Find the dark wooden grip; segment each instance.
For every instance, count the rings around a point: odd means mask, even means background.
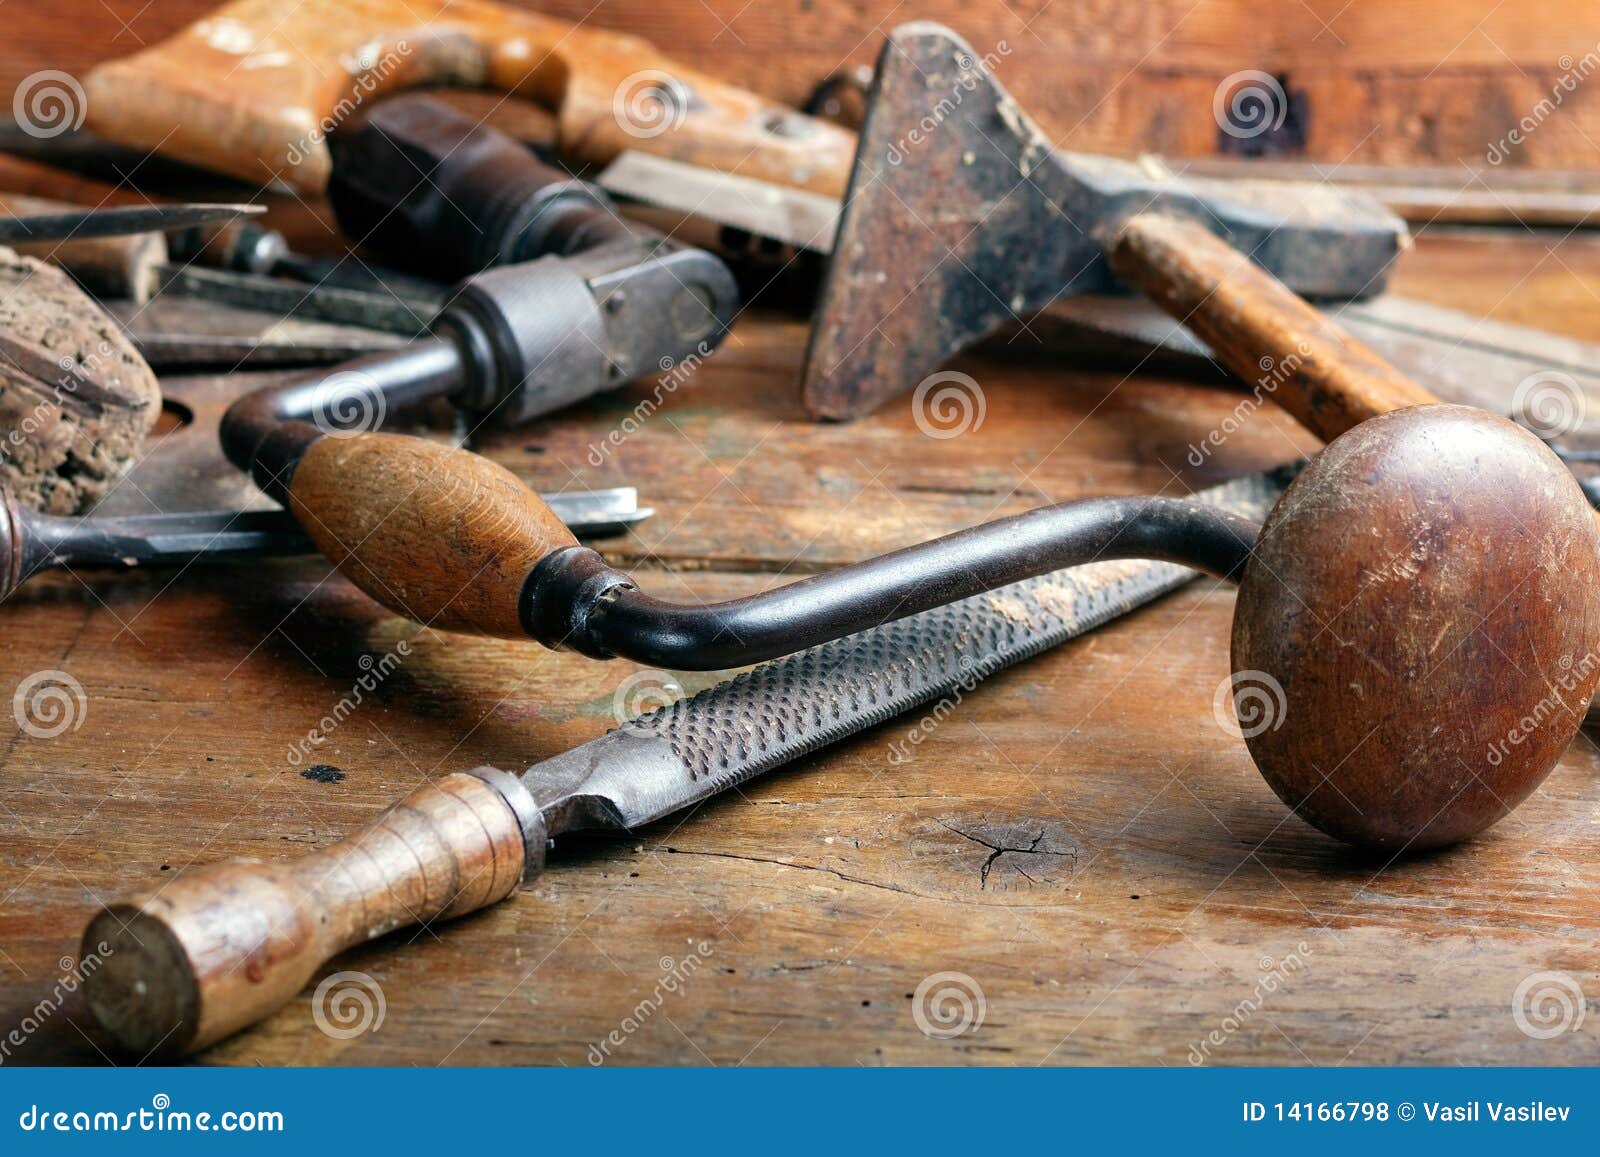
[[[300,991],[330,956],[409,924],[461,915],[505,898],[524,876],[529,863],[521,814],[536,816],[519,781],[503,772],[482,768],[474,773],[455,773],[415,790],[367,829],[333,846],[293,862],[228,861],[185,873],[154,894],[106,907],[92,919],[84,934],[82,956],[98,958],[94,969],[84,969],[86,999],[97,1020],[131,1055],[176,1054],[203,1047],[271,1013]],[[535,870],[543,864],[541,828],[535,834]]]
[[[1194,220],[1153,213],[1136,215],[1122,224],[1106,249],[1112,269],[1201,337],[1233,372],[1288,411],[1326,442],[1367,418],[1399,408],[1439,401],[1286,287],[1278,279]]]
[[[549,553],[577,543],[565,524],[513,474],[478,454],[403,435],[365,433],[352,436],[329,435],[314,443],[296,467],[289,490],[289,507],[320,550],[366,593],[389,608],[426,625],[511,638],[525,637],[518,609],[522,587],[533,567]]]

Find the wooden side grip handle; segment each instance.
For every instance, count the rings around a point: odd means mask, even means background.
[[[156,893],[106,907],[91,920],[84,935],[80,959],[96,963],[84,969],[86,999],[96,1019],[130,1055],[176,1054],[203,1047],[271,1013],[300,991],[330,956],[408,924],[461,915],[506,898],[528,871],[543,867],[543,829],[520,781],[505,773],[486,768],[447,776],[413,792],[367,829],[333,846],[292,862],[227,861],[185,873]],[[534,817],[527,840],[520,814]]]
[[[322,552],[365,592],[389,608],[426,625],[511,638],[525,638],[518,607],[524,581],[535,565],[549,553],[577,543],[565,524],[513,474],[478,454],[403,435],[365,433],[352,436],[327,435],[313,444],[297,465],[289,489],[289,507]]]
[[[1326,442],[1367,418],[1398,408],[1439,401],[1256,264],[1194,220],[1154,213],[1134,216],[1122,224],[1106,249],[1111,268],[1201,337],[1236,375],[1260,389]]]
[[[486,0],[233,0],[162,43],[92,70],[85,83],[89,128],[118,143],[152,150],[259,183],[278,177],[313,193],[324,190],[331,165],[323,136],[381,92],[417,85],[481,87],[533,99],[556,112],[561,146],[573,158],[602,165],[627,147],[831,194],[842,195],[853,158],[855,135],[672,62],[640,38],[569,23]]]

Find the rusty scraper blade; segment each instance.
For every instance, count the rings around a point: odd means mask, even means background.
[[[920,21],[893,31],[881,54],[830,265],[812,331],[803,384],[805,404],[817,416],[847,419],[864,413],[917,382],[970,344],[1066,295],[1115,289],[1101,245],[1128,214],[1153,210],[1193,216],[1303,295],[1354,298],[1382,289],[1390,262],[1408,241],[1404,223],[1369,197],[1327,186],[1288,192],[1267,182],[1186,180],[1159,166],[1058,151],[993,77],[981,55],[943,26]]]

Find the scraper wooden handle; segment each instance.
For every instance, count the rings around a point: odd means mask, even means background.
[[[506,772],[484,768],[452,774],[415,790],[366,829],[336,844],[292,862],[227,861],[184,873],[157,892],[103,909],[87,926],[79,956],[86,998],[97,1020],[131,1056],[172,1055],[199,1049],[273,1012],[300,991],[330,957],[348,948],[410,924],[455,917],[497,902],[543,864],[542,826],[521,782]],[[531,816],[532,836],[525,835],[523,816]]]
[[[1149,212],[1127,219],[1113,236],[1106,253],[1112,269],[1202,338],[1234,373],[1327,442],[1367,418],[1402,407],[1440,402],[1250,259],[1195,220]]]
[[[668,60],[640,38],[565,22],[486,0],[234,0],[162,43],[91,71],[86,84],[88,126],[116,143],[150,149],[258,183],[279,177],[314,193],[325,188],[331,164],[323,137],[384,92],[417,85],[481,87],[531,99],[556,111],[561,148],[576,159],[603,164],[628,147],[834,195],[843,192],[854,152],[855,135]]]

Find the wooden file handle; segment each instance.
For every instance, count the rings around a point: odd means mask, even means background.
[[[1440,402],[1271,275],[1198,222],[1170,215],[1151,213],[1133,216],[1121,225],[1106,248],[1111,268],[1204,340],[1228,368],[1282,407],[1327,442],[1365,419],[1398,408]]]
[[[577,544],[567,526],[513,474],[480,455],[401,434],[362,433],[351,436],[327,435],[311,445],[295,469],[289,489],[289,508],[319,548],[347,577],[378,602],[425,625],[510,638],[526,638],[520,619],[520,597],[525,579],[539,561],[553,551]]]
[[[556,112],[561,148],[576,160],[604,164],[625,148],[655,152],[680,160],[838,196],[844,191],[855,149],[855,135],[673,62],[637,37],[569,23],[487,0],[233,0],[162,43],[94,69],[85,80],[88,126],[111,141],[163,153],[257,183],[278,177],[313,193],[325,189],[331,165],[323,137],[383,92],[418,85],[484,87],[534,100]]]
[[[97,1020],[131,1056],[174,1055],[201,1048],[264,1017],[291,999],[334,954],[407,925],[458,916],[500,901],[543,865],[543,827],[522,783],[504,772],[486,768],[447,776],[413,791],[368,828],[322,851],[290,862],[229,861],[186,872],[155,893],[103,909],[88,923],[79,956],[87,1002]],[[519,815],[532,817],[528,835]]]

